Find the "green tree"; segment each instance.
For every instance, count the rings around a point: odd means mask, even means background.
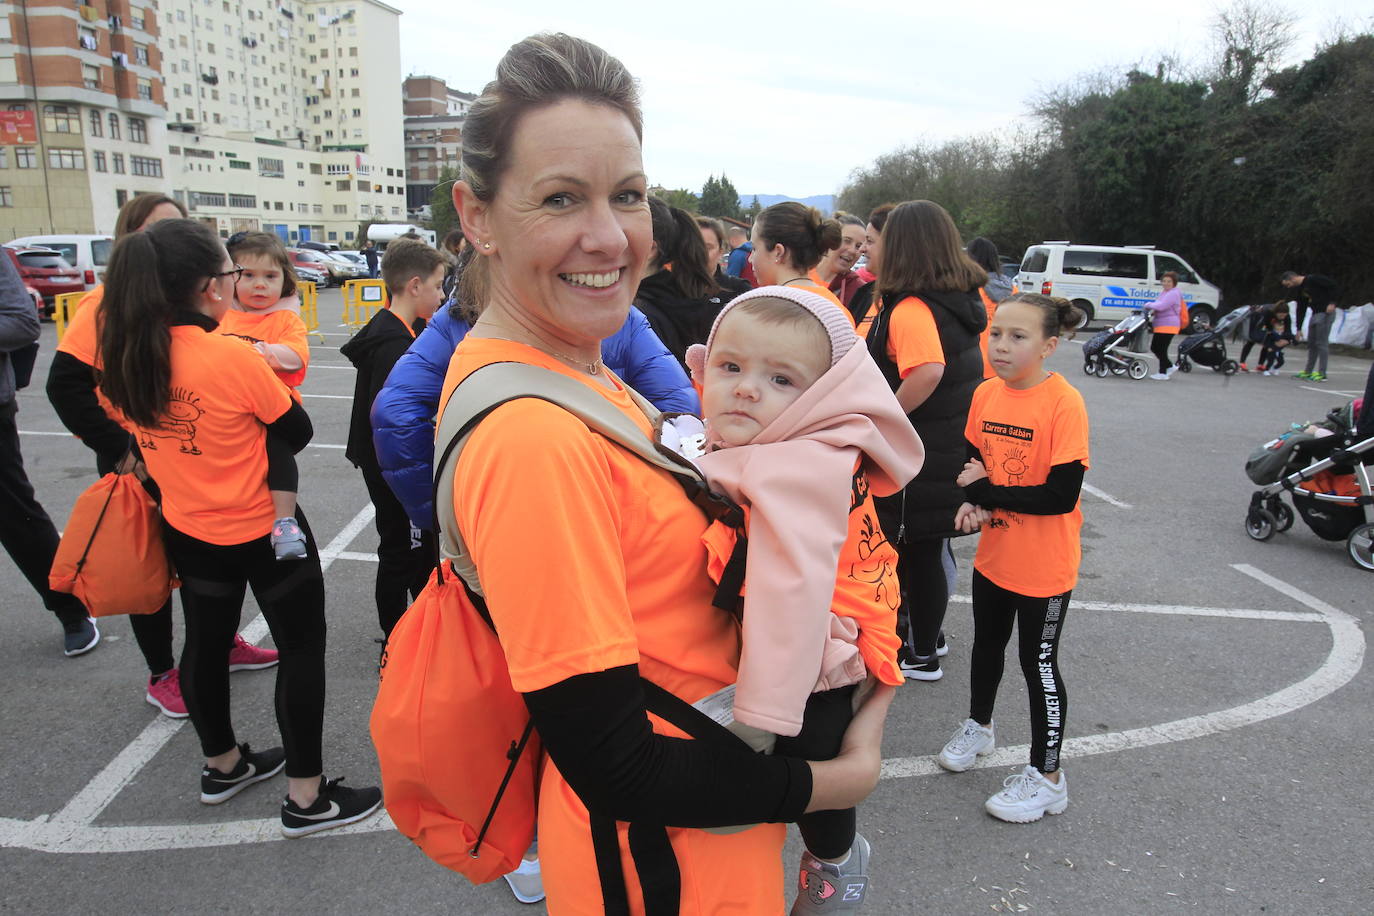
[[[739,194],[726,176],[722,174],[719,178],[709,176],[703,187],[700,197],[700,211],[702,215],[720,218],[725,217],[736,219],[740,217]]]
[[[745,210],[743,216],[744,220],[751,223],[755,220],[763,208],[757,196],[758,195],[754,195],[750,204]]]
[[[438,181],[431,195],[430,202],[431,213],[430,228],[435,231],[437,240],[441,241],[451,230],[460,228],[459,218],[453,203],[453,186],[459,176],[458,170],[450,166],[442,169],[438,177]]]
[[[685,189],[675,189],[671,190],[660,188],[651,189],[651,193],[658,197],[671,206],[693,213],[698,212],[699,202],[698,197],[690,191]]]

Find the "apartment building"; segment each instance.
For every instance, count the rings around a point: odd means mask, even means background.
[[[361,220],[404,218],[405,186],[402,110],[395,90],[400,82],[398,10],[376,0],[91,0],[105,4],[93,18],[70,0],[11,0],[9,23],[44,8],[64,29],[31,33],[35,43],[15,38],[14,87],[3,61],[8,48],[0,44],[0,102],[24,92],[41,104],[50,97],[76,109],[74,140],[91,151],[72,171],[85,171],[86,196],[73,198],[60,227],[67,231],[112,231],[115,212],[129,194],[153,190],[172,195],[223,236],[245,229],[266,229],[293,243],[309,239],[353,243]],[[46,49],[53,58],[103,54],[102,31],[112,31],[111,93],[98,132],[88,88],[68,86],[72,75],[51,73],[41,64]],[[131,130],[144,139],[157,165],[139,164],[141,182],[132,182],[130,152],[120,148],[120,173],[115,170],[113,141],[127,144]],[[0,236],[14,237],[8,212],[0,199]],[[95,22],[95,51],[89,51],[79,23]],[[32,74],[21,59],[31,56],[41,63]],[[142,128],[128,126],[129,114],[144,116]],[[106,109],[123,116],[116,133]],[[129,21],[137,16],[143,27],[131,33]],[[49,195],[65,185],[48,181]],[[53,161],[77,162],[64,154]],[[8,174],[0,167],[0,188]]]
[[[463,121],[476,95],[449,88],[444,80],[431,76],[410,76],[403,83],[404,133],[406,168],[406,206],[412,214],[429,205],[435,187],[444,168],[457,170],[461,159]]]
[[[18,0],[0,3],[0,127],[0,241],[24,235],[56,232],[87,233],[112,229],[117,208],[132,194],[166,188],[166,173],[159,16],[153,0]]]

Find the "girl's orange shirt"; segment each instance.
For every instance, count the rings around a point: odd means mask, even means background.
[[[890,319],[888,345],[888,355],[896,364],[903,380],[914,368],[929,364],[945,365],[945,359],[935,319],[929,307],[919,298],[911,296],[901,300],[893,309]]]
[[[263,313],[246,311],[230,308],[219,321],[218,334],[241,338],[251,343],[258,342],[284,345],[300,358],[303,367],[296,370],[273,370],[283,383],[292,389],[297,388],[303,383],[309,363],[310,355],[307,331],[303,321],[298,314],[285,309]]]
[[[966,439],[979,449],[993,486],[1033,486],[1045,484],[1052,466],[1077,461],[1089,467],[1089,443],[1087,411],[1081,394],[1056,372],[1028,390],[1012,389],[1001,378],[986,379],[973,395],[965,430]],[[1037,515],[994,509],[991,522],[983,528],[973,566],[999,587],[1030,597],[1050,597],[1067,591],[1075,586],[1081,558],[1080,533],[1083,519],[1078,503],[1069,514]]]

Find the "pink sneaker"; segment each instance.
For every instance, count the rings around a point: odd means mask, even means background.
[[[241,636],[236,634],[229,655],[228,671],[256,670],[263,669],[277,665],[279,660],[279,654],[277,650],[258,647],[248,643]]]
[[[164,675],[150,677],[145,696],[146,701],[159,709],[165,715],[172,718],[185,718],[189,715],[182,695],[179,680],[179,670],[175,667]]]

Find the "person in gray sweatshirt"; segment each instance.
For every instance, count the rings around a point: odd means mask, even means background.
[[[21,374],[26,377],[32,366],[32,349],[40,334],[39,314],[11,260],[0,256],[0,543],[41,598],[45,607],[56,615],[64,630],[64,654],[71,657],[89,652],[100,641],[100,632],[82,604],[74,596],[53,591],[47,581],[59,540],[57,529],[37,499],[24,469],[17,426],[17,388],[28,382],[24,377],[16,386],[15,355],[28,362]]]

